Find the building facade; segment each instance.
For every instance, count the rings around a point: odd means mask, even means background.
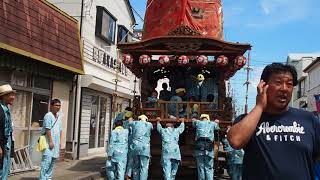
[[[320,57],[319,57],[308,66],[304,69],[304,72],[308,74],[308,80],[306,83],[308,84],[307,95],[308,106],[307,110],[313,112],[319,116],[320,118],[320,111],[318,108],[317,110],[316,104],[315,95],[320,95]]]
[[[10,83],[17,92],[16,100],[11,108],[14,130],[15,150],[26,146],[30,146],[30,152],[33,163],[38,164],[41,158],[41,154],[35,151],[35,146],[37,142],[43,122],[44,115],[49,111],[50,105],[50,100],[57,98],[61,100],[61,112],[63,128],[62,149],[65,149],[66,139],[66,132],[68,128],[69,115],[71,112],[71,101],[73,89],[75,85],[74,77],[78,74],[83,74],[83,66],[79,32],[79,28],[77,20],[63,12],[48,2],[43,0],[37,1],[3,1],[0,5],[0,85]]]
[[[291,103],[290,103],[292,107],[308,110],[308,104],[307,91],[309,88],[309,79],[308,74],[304,72],[304,69],[314,61],[320,54],[289,54],[287,58],[287,64],[289,64],[295,67],[297,71],[298,79],[298,85],[294,88]]]
[[[81,36],[83,45],[84,65],[85,75],[78,76],[78,82],[77,97],[75,107],[74,121],[69,130],[67,136],[67,150],[72,156],[72,158],[79,158],[104,153],[112,126],[112,120],[116,113],[122,111],[131,104],[134,95],[139,93],[138,81],[136,81],[134,76],[121,62],[122,57],[117,48],[117,43],[132,41],[132,34],[135,21],[130,4],[128,0],[107,1],[103,0],[83,0],[85,1],[72,0],[68,1],[50,0],[50,2],[54,4],[75,18],[80,22]]]

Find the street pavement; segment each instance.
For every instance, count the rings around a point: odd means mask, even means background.
[[[61,162],[57,162],[55,165],[53,180],[105,180],[105,174],[104,169],[105,165],[106,157],[102,156],[98,156],[89,159],[81,160],[66,160]],[[35,180],[39,179],[39,167],[34,171],[15,174],[10,176],[8,180]],[[224,176],[215,177],[215,180],[227,180],[229,179],[227,175],[222,175]],[[195,179],[195,177],[177,177],[176,180],[182,180]],[[158,180],[153,178],[152,180]],[[161,171],[163,169],[158,169]]]
[[[94,158],[83,160],[66,160],[61,162],[57,162],[55,165],[53,180],[100,180],[105,179],[101,177],[101,168],[105,166],[106,157],[92,157]],[[39,179],[39,167],[38,169],[34,171],[21,173],[19,174],[15,174],[9,177],[9,180],[35,180]]]

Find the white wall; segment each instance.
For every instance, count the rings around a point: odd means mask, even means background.
[[[309,74],[309,78],[308,85],[309,83],[309,88],[307,92],[308,104],[308,110],[311,111],[315,111],[317,110],[316,107],[314,95],[319,94],[320,94],[320,63],[319,63],[313,67],[308,74]]]
[[[68,119],[69,101],[70,91],[71,87],[70,84],[72,83],[68,83],[64,81],[55,81],[53,82],[52,99],[59,99],[61,102],[61,108],[60,112],[62,116],[62,139],[61,145],[62,143],[62,149],[65,149],[66,139],[67,123]]]
[[[113,69],[103,66],[98,63],[93,61],[93,47],[97,48],[109,55],[115,59],[122,60],[122,55],[118,51],[116,45],[117,39],[118,25],[122,25],[126,27],[129,31],[133,32],[133,21],[130,15],[130,11],[126,4],[125,0],[84,0],[83,14],[82,23],[82,36],[84,43],[84,70],[86,75],[90,75],[97,78],[113,84],[113,86],[105,87],[107,88],[114,89],[114,82],[116,71]],[[102,6],[106,8],[113,16],[117,18],[116,24],[116,28],[115,43],[110,45],[95,35],[96,13],[96,6]],[[70,15],[77,19],[80,25],[81,9],[81,0],[48,0],[53,4]],[[130,71],[127,76],[119,75],[120,82],[118,83],[119,87],[118,89],[122,94],[133,95],[134,83],[134,76]],[[136,91],[140,90],[137,88]],[[96,90],[101,90],[101,88]],[[137,87],[139,86],[137,83]]]
[[[303,80],[301,79],[305,78],[305,90],[306,92],[309,88],[309,82],[308,84],[309,79],[308,74],[303,72],[304,69],[316,59],[319,55],[320,54],[289,54],[287,58],[287,63],[295,67],[296,68],[298,77],[298,81]],[[293,107],[298,108],[300,107],[300,103],[301,101],[305,101],[308,102],[308,100],[307,96],[304,96],[300,98],[297,98],[297,95],[299,88],[298,84],[296,87],[294,87],[292,99],[290,105]]]

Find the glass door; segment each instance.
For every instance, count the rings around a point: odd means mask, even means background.
[[[99,120],[99,124],[98,141],[98,147],[104,147],[105,137],[105,128],[106,122],[107,106],[107,98],[103,97],[100,97],[100,105]]]
[[[90,124],[89,141],[89,148],[94,148],[98,147],[96,146],[97,136],[96,136],[98,121],[98,110],[99,100],[99,96],[91,96],[91,109]]]

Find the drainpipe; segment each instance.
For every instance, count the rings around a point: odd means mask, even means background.
[[[80,114],[81,96],[81,77],[80,75],[76,75],[76,85],[75,104],[74,118],[73,135],[73,142],[75,142],[73,145],[73,149],[75,150],[73,156],[75,156],[74,159],[79,159],[80,149],[80,126],[81,122]],[[80,41],[82,41],[82,30],[83,18],[83,14],[84,0],[82,0],[81,2],[81,6],[80,25]]]

